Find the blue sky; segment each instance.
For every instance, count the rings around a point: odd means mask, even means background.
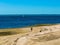
[[[60,14],[60,0],[0,0],[0,14]]]

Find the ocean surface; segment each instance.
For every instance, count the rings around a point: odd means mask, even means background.
[[[43,15],[44,14],[40,15],[0,15],[0,28],[3,28],[1,29],[6,28],[18,28],[22,27],[29,26],[36,24],[51,24],[60,23],[60,15],[55,14],[57,15],[45,15],[47,14]]]

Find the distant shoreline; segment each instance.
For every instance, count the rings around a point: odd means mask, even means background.
[[[36,24],[28,26],[21,27],[11,28],[0,28],[1,29],[13,29],[24,28],[32,27],[43,26],[47,26],[56,25],[60,23],[55,23],[53,24]]]

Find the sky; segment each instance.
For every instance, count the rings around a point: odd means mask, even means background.
[[[0,0],[0,14],[60,14],[60,0]]]

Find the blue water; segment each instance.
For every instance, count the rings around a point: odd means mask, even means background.
[[[25,16],[21,15],[9,15],[9,16],[7,15],[3,16],[5,15],[2,16],[1,14],[0,19],[0,28],[17,28],[21,27],[30,26],[36,24],[49,24],[60,23],[60,15],[56,15],[58,14],[54,15],[23,15]]]

